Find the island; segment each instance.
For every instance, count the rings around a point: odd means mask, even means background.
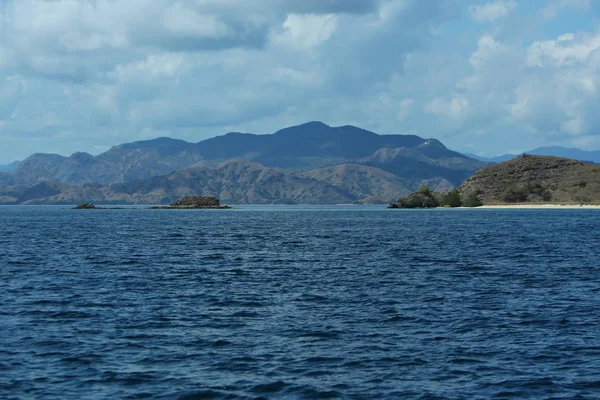
[[[90,203],[80,203],[75,206],[74,209],[96,209],[96,207],[94,204]]]
[[[153,209],[229,209],[232,208],[226,205],[221,205],[219,199],[213,196],[184,196],[184,197],[174,202],[167,206],[157,206],[151,208]]]
[[[600,206],[600,165],[586,163],[576,160],[547,156],[536,156],[524,154],[511,160],[482,168],[475,173],[460,186],[445,193],[432,192],[425,186],[413,193],[389,205],[389,208],[426,208],[449,207],[475,207],[484,206],[493,207],[586,206]]]

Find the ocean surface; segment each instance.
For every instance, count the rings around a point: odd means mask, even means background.
[[[335,206],[331,207],[243,207],[231,210],[74,210],[60,206],[33,207],[0,207],[0,399],[311,399],[326,398],[379,399],[600,398],[600,210],[388,210],[382,207]]]

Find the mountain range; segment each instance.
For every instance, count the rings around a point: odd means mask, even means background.
[[[448,149],[436,139],[425,139],[412,135],[379,135],[353,126],[331,127],[319,122],[312,122],[303,125],[287,128],[270,135],[261,135],[242,133],[231,133],[194,143],[164,137],[156,139],[119,145],[95,157],[87,153],[76,153],[68,157],[52,154],[35,154],[22,161],[16,171],[10,173],[15,183],[31,185],[48,180],[71,184],[98,183],[107,185],[152,177],[194,166],[215,167],[226,161],[238,159],[256,162],[268,167],[278,167],[293,171],[301,171],[349,163],[375,167],[402,177],[414,179],[446,178],[455,185],[459,184],[483,163]]]
[[[264,135],[235,132],[194,143],[166,137],[118,145],[97,156],[80,152],[67,157],[54,154],[35,154],[20,162],[11,172],[0,172],[0,204],[70,204],[89,201],[99,203],[168,204],[185,195],[213,195],[228,203],[387,203],[426,185],[434,190],[443,192],[459,185],[476,171],[491,163],[472,158],[449,149],[436,139],[426,139],[413,135],[382,135],[352,126],[331,127],[320,122],[311,122]]]
[[[69,203],[87,200],[102,202],[164,204],[185,194],[216,195],[223,201],[235,203],[256,203],[287,202],[300,203],[387,202],[424,184],[443,190],[457,186],[476,170],[487,164],[448,149],[436,139],[426,139],[413,135],[381,135],[352,126],[331,127],[320,122],[311,122],[266,135],[231,133],[194,143],[168,138],[161,138],[118,145],[97,156],[79,152],[67,157],[54,154],[35,154],[22,161],[12,173],[0,173],[1,196],[4,203]]]

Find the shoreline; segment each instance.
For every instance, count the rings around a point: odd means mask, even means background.
[[[475,208],[488,209],[600,209],[600,205],[584,204],[513,204],[506,204],[502,205],[484,205]]]

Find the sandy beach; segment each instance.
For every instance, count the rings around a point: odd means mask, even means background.
[[[486,209],[600,209],[600,205],[596,205],[584,204],[581,205],[575,204],[515,204],[505,205],[484,205],[477,208]]]

